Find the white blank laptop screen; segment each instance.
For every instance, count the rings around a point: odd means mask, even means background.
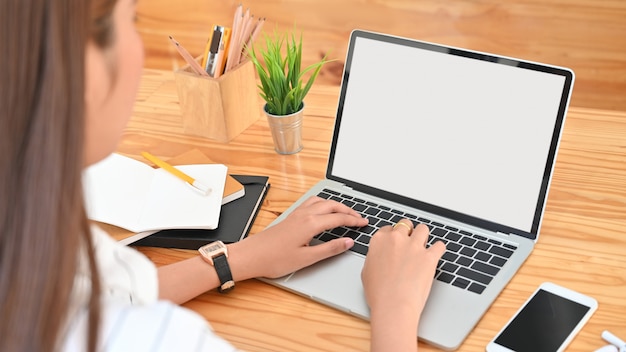
[[[448,209],[529,232],[532,225],[551,140],[565,82],[562,76],[530,70],[358,37],[355,44],[332,169],[332,175]]]

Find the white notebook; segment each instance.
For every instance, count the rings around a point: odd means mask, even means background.
[[[134,232],[154,231],[165,229],[215,229],[218,225],[227,171],[227,167],[222,164],[200,164],[175,166],[180,170],[211,188],[209,195],[202,195],[182,180],[162,169],[155,169],[148,165],[137,160],[114,153],[105,159],[91,166],[85,170],[83,179],[88,217],[93,220],[118,226]]]

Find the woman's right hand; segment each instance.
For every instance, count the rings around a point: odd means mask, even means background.
[[[403,219],[393,227],[389,226],[382,228],[372,237],[362,274],[362,278],[366,298],[371,311],[372,340],[371,351],[384,350],[409,351],[417,349],[417,331],[419,319],[431,289],[437,263],[445,251],[445,245],[439,241],[426,249],[429,230],[427,226],[421,224],[414,228],[411,220]]]
[[[354,245],[354,241],[348,237],[339,238],[313,246],[309,246],[312,238],[326,230],[341,226],[354,227],[363,227],[369,222],[354,210],[336,201],[319,198],[314,196],[306,200],[295,209],[282,221],[240,241],[229,245],[229,260],[233,277],[237,280],[243,280],[254,277],[262,277],[275,278],[283,276],[324,259],[344,252]]]

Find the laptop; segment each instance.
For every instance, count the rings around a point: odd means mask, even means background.
[[[313,239],[311,246],[338,237],[349,236],[355,239],[355,246],[349,251],[278,279],[262,279],[267,282],[364,319],[369,319],[369,310],[365,300],[360,276],[369,240],[378,227],[395,223],[403,217],[430,227],[429,245],[438,240],[445,241],[447,249],[438,266],[431,291],[416,334],[423,341],[447,350],[457,349],[530,254],[538,239],[564,121],[575,76],[570,69],[355,29],[350,36],[325,179],[315,185],[269,226],[279,222],[303,201],[315,195],[345,203],[368,217],[369,225],[363,228],[331,228]]]

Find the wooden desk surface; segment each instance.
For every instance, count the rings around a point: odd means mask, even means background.
[[[541,282],[551,281],[592,296],[599,300],[599,308],[572,343],[567,351],[592,351],[605,345],[599,334],[606,329],[626,340],[626,166],[626,113],[571,107],[567,118],[540,239],[533,253],[466,340],[458,351],[483,351],[488,342]],[[165,158],[174,157],[192,149],[199,149],[214,161],[226,164],[233,173],[270,175],[271,188],[252,229],[253,234],[263,229],[303,193],[306,189],[324,176],[339,88],[335,86],[314,85],[306,100],[304,128],[304,148],[300,153],[288,156],[280,155],[274,151],[268,125],[263,116],[242,134],[226,145],[182,133],[176,88],[170,71],[145,70],[133,117],[124,135],[118,152],[140,159],[140,151],[146,150]],[[238,283],[237,289],[225,296],[210,291],[184,305],[207,318],[218,333],[239,348],[250,351],[366,351],[369,347],[369,323],[256,280]],[[142,247],[138,248],[158,265],[174,262],[195,254],[182,250]],[[104,227],[118,238],[126,236],[125,231],[109,226]],[[435,351],[433,347],[420,343],[421,351]]]

